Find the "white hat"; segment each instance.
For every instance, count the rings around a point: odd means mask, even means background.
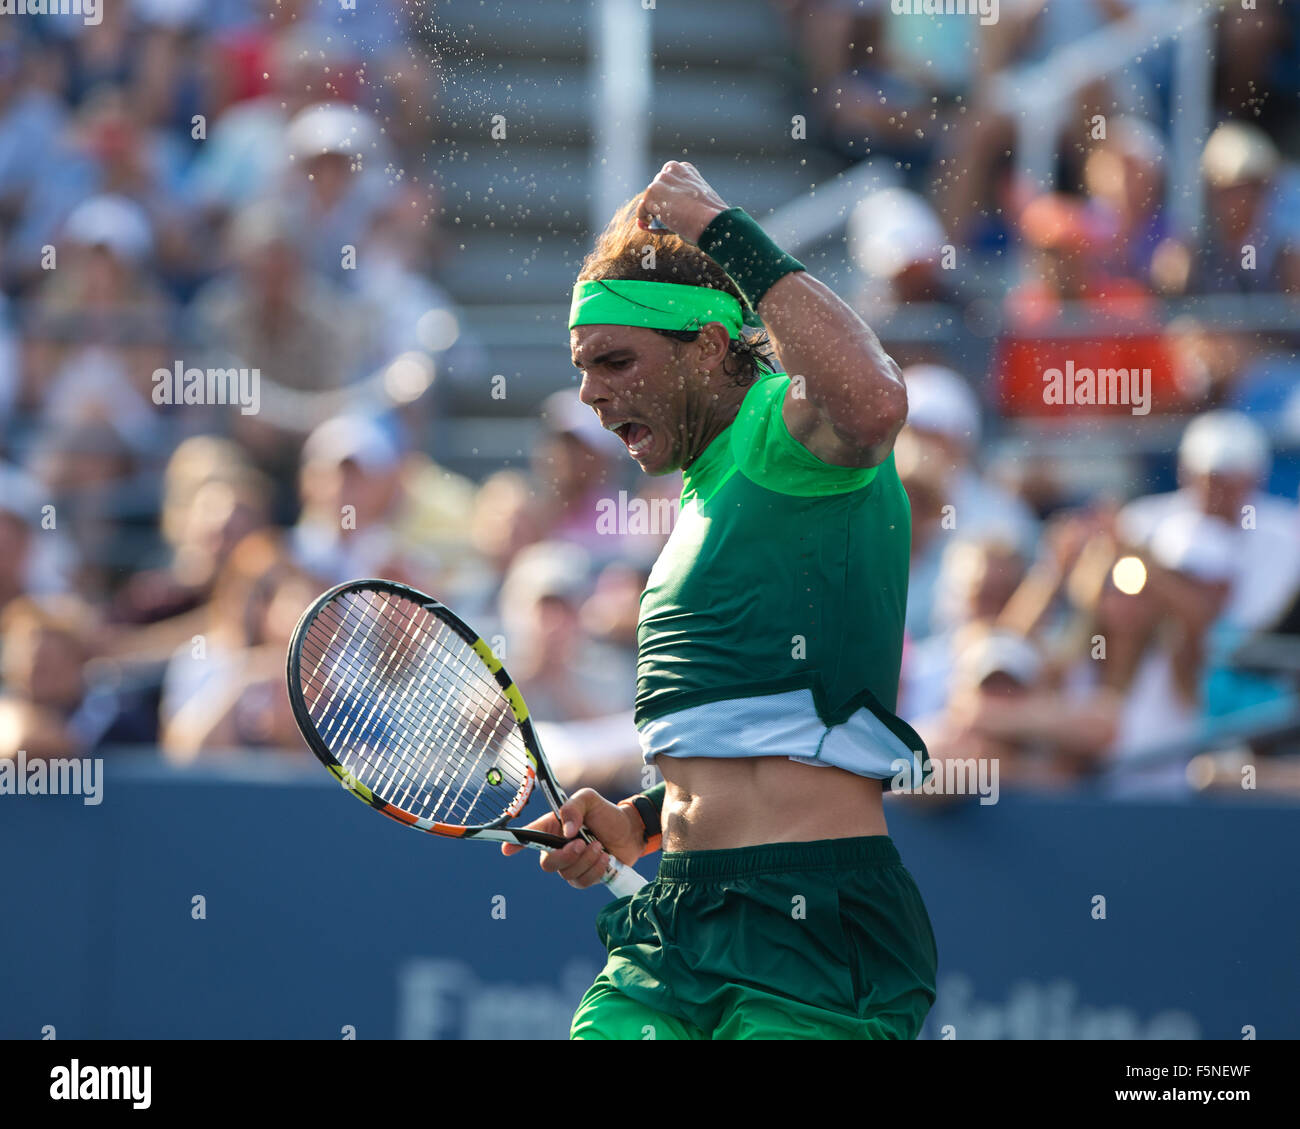
[[[854,262],[877,279],[891,279],[912,263],[929,262],[938,257],[948,238],[935,210],[919,195],[903,188],[887,188],[869,195],[855,206],[848,223],[849,242]]]
[[[922,364],[911,366],[902,372],[908,398],[908,425],[917,430],[936,432],[961,442],[972,448],[979,442],[981,427],[979,403],[968,383],[953,370],[938,365]]]
[[[576,391],[571,389],[563,389],[546,398],[541,407],[541,414],[544,424],[552,433],[572,435],[580,439],[590,448],[600,454],[613,455],[625,449],[621,440],[602,426],[595,412],[589,407],[581,402]]]
[[[65,223],[64,235],[67,239],[90,247],[103,246],[125,262],[134,264],[146,258],[151,253],[153,242],[151,227],[147,214],[136,202],[124,196],[106,194],[90,198],[75,208]]]
[[[591,558],[581,546],[567,542],[552,540],[533,543],[520,551],[511,562],[499,596],[501,611],[508,621],[516,623],[532,605],[544,598],[557,597],[575,606],[590,592]]]
[[[1189,510],[1170,514],[1156,526],[1149,543],[1152,558],[1163,567],[1206,582],[1233,580],[1237,574],[1238,544],[1231,525],[1219,518]]]
[[[386,430],[374,420],[366,416],[354,415],[335,417],[320,425],[309,437],[304,446],[302,457],[303,464],[321,462],[337,465],[345,461],[353,461],[368,472],[380,472],[392,469],[400,461],[399,447]]]
[[[1265,180],[1275,172],[1281,162],[1277,147],[1263,130],[1248,123],[1232,121],[1220,125],[1210,136],[1202,153],[1201,168],[1207,182],[1213,187],[1231,187],[1245,183]]]
[[[993,631],[968,644],[960,653],[957,663],[957,672],[966,685],[977,686],[996,672],[1006,674],[1027,687],[1037,681],[1042,670],[1042,659],[1037,649],[1022,636],[1007,631]]]
[[[1202,414],[1187,427],[1179,446],[1179,464],[1182,469],[1195,474],[1235,474],[1250,475],[1262,479],[1268,472],[1271,461],[1271,446],[1263,429],[1247,416],[1239,412],[1219,410]]]
[[[323,103],[308,107],[297,114],[287,127],[286,140],[290,153],[302,160],[325,154],[356,155],[369,149],[374,137],[373,123],[369,117],[353,109],[339,103]]]

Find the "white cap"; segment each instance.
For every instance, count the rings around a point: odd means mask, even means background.
[[[99,195],[85,201],[73,210],[64,226],[64,237],[86,246],[103,246],[125,262],[134,264],[144,259],[150,254],[153,244],[152,230],[147,214],[135,201],[121,195]]]
[[[1149,543],[1151,557],[1163,567],[1206,582],[1220,582],[1234,579],[1237,574],[1238,545],[1233,528],[1222,519],[1190,510],[1170,514],[1156,526]]]
[[[972,448],[979,442],[981,427],[979,403],[974,392],[966,381],[953,370],[938,365],[923,364],[912,366],[902,371],[908,398],[908,425],[918,430],[935,432],[959,441]]]
[[[590,583],[591,557],[583,548],[573,543],[553,540],[534,543],[524,548],[514,557],[503,583],[499,599],[502,613],[511,624],[517,624],[528,608],[543,598],[557,597],[575,605],[588,594]]]
[[[563,389],[546,398],[541,407],[541,416],[545,425],[552,433],[573,435],[581,440],[589,447],[598,453],[608,455],[617,454],[625,449],[621,440],[602,426],[595,412],[579,400],[577,390]]]
[[[286,139],[290,154],[304,160],[327,153],[349,155],[359,154],[369,149],[374,138],[373,124],[370,117],[339,103],[323,103],[308,107],[295,116],[288,126]]]
[[[1204,413],[1187,426],[1179,446],[1179,467],[1194,474],[1234,474],[1249,475],[1261,479],[1268,473],[1271,461],[1271,446],[1263,429],[1247,416],[1239,412],[1222,410]]]
[[[1040,676],[1043,664],[1038,650],[1022,636],[1007,631],[992,631],[967,645],[960,653],[957,663],[957,674],[967,685],[976,686],[995,673],[1006,674],[1025,686],[1033,685]]]
[[[852,255],[856,264],[877,279],[891,279],[912,263],[934,261],[949,240],[936,212],[921,196],[902,188],[887,188],[869,195],[855,206],[848,223],[848,235]]]
[[[304,446],[302,458],[304,464],[319,462],[337,465],[345,461],[352,461],[368,472],[377,473],[390,470],[398,464],[400,457],[398,446],[386,430],[374,420],[366,416],[354,415],[335,417],[320,425],[309,437]]]
[[[1276,171],[1280,163],[1280,156],[1276,147],[1267,134],[1256,126],[1243,122],[1231,121],[1220,125],[1210,136],[1202,153],[1201,168],[1207,182],[1213,187],[1228,187],[1267,179]]]

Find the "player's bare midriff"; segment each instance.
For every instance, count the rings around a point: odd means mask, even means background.
[[[773,842],[796,842],[888,834],[882,804],[882,783],[832,767],[802,765],[780,756],[733,759],[694,757],[660,757],[655,761],[667,785],[662,815],[664,851],[731,849]]]

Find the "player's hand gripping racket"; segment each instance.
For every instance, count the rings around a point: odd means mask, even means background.
[[[441,603],[409,587],[382,580],[357,580],[332,588],[308,607],[295,628],[288,653],[288,691],[296,723],[313,752],[348,789],[378,811],[412,828],[455,838],[518,843],[541,850],[557,850],[570,841],[558,836],[505,825],[524,808],[536,784],[557,814],[567,797],[551,774],[521,694],[484,640]],[[612,857],[604,881],[617,896],[632,894],[646,879]],[[581,837],[595,841],[584,828]]]

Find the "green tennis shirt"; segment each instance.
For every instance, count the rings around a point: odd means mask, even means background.
[[[916,784],[929,767],[920,737],[896,715],[910,555],[910,506],[890,456],[876,468],[844,468],[825,463],[791,437],[781,412],[790,377],[778,372],[761,376],[747,392],[736,418],[685,471],[678,521],[651,572],[639,609],[636,723],[647,762],[659,755],[698,756],[784,755],[813,764],[831,764],[863,775]]]

